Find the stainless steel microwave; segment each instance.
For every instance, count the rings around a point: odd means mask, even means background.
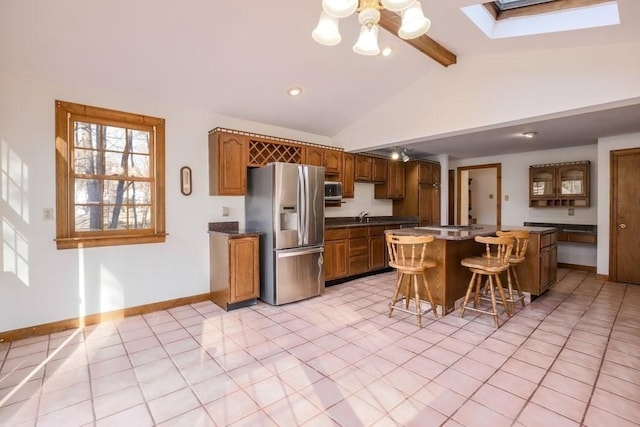
[[[324,196],[325,200],[332,201],[339,201],[342,199],[343,193],[342,183],[333,181],[324,181]]]

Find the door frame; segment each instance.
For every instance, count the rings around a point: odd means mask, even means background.
[[[449,169],[448,172],[448,219],[447,224],[452,226],[455,222],[455,169]]]
[[[462,188],[461,177],[462,171],[467,171],[477,169],[496,169],[496,186],[497,190],[496,203],[496,225],[501,226],[501,201],[502,197],[501,192],[501,163],[491,163],[493,164],[488,164],[468,166],[461,166],[457,168],[457,195],[456,199],[457,203],[456,208],[456,220],[459,225],[461,221],[461,196]]]
[[[613,281],[618,281],[617,272],[615,260],[617,256],[617,228],[618,224],[617,209],[617,197],[615,197],[618,189],[617,170],[617,161],[620,156],[631,154],[640,154],[640,148],[629,148],[629,149],[610,150],[610,186],[609,203],[610,212],[609,217],[610,221],[609,228],[609,269],[608,280]]]

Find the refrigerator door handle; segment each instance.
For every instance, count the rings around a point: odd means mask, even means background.
[[[278,252],[277,255],[278,258],[283,258],[294,257],[302,255],[317,253],[321,253],[325,251],[323,247],[317,247],[315,248],[306,249],[302,250],[298,250],[282,252]]]
[[[304,177],[302,171],[302,166],[298,166],[297,169],[298,178],[297,187],[297,195],[296,193],[297,201],[297,223],[298,245],[301,246],[303,245],[303,231],[304,225],[303,221],[304,215],[303,217],[304,206],[302,190]]]
[[[309,170],[307,166],[302,166],[304,183],[303,188],[303,207],[304,205],[303,214],[303,221],[304,225],[303,234],[303,244],[308,246],[309,242],[309,231],[310,223],[309,200],[310,196],[309,191]]]

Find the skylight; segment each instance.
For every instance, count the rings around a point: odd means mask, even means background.
[[[491,39],[496,39],[566,31],[621,24],[616,0],[587,6],[557,10],[552,12],[520,16],[507,19],[498,19],[482,4],[468,6],[461,9],[469,19],[473,22]],[[542,0],[502,0],[502,3],[533,2],[542,3]]]
[[[497,0],[493,3],[501,10],[507,10],[534,5],[556,1],[557,0]]]

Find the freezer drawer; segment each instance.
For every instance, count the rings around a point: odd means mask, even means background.
[[[323,246],[306,248],[298,248],[290,250],[283,250],[275,251],[275,267],[276,285],[272,297],[273,301],[264,300],[272,304],[278,305],[296,301],[319,295],[324,291],[325,284],[324,263],[323,252],[325,251]],[[267,294],[266,298],[271,298]]]

